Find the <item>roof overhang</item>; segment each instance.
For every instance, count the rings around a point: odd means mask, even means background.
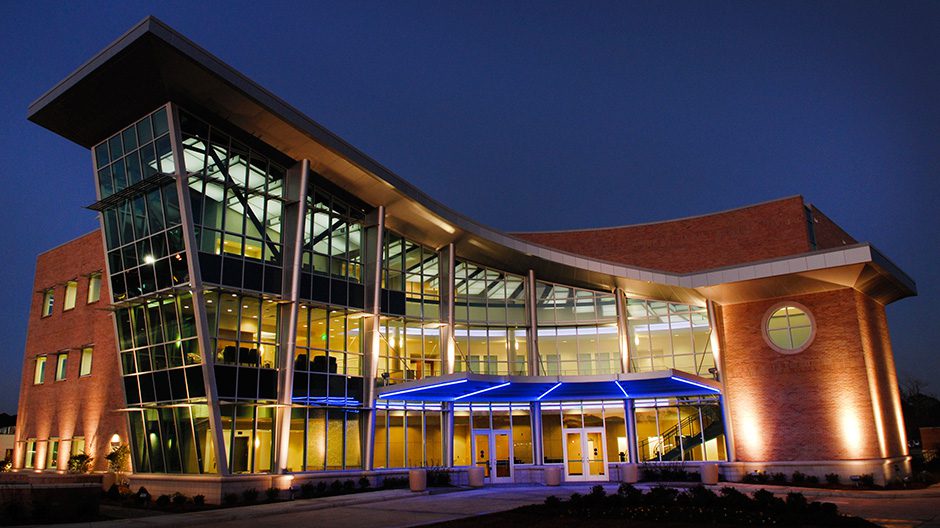
[[[711,395],[720,394],[720,386],[717,382],[675,370],[653,372],[586,376],[506,376],[460,373],[425,379],[410,383],[384,387],[378,390],[378,399],[388,401],[435,402],[533,402],[607,400]]]
[[[855,253],[849,248],[684,275],[621,265],[569,253],[530,243],[492,229],[449,209],[259,85],[153,17],[146,18],[30,105],[28,119],[78,144],[90,148],[124,126],[168,101],[224,119],[293,159],[309,159],[313,169],[373,206],[384,205],[388,213],[387,226],[410,238],[437,249],[453,242],[462,256],[485,265],[514,270],[533,269],[541,279],[598,289],[622,288],[635,295],[701,305],[707,297],[722,302],[737,302],[770,292],[806,292],[850,286],[861,288],[885,303],[916,293],[912,280],[868,245]],[[838,252],[851,256],[839,264]],[[833,267],[846,269],[822,272]],[[817,266],[821,254],[823,267]]]

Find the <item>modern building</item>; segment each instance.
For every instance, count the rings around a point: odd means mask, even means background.
[[[81,428],[88,450],[115,434],[133,448],[134,483],[213,483],[217,488],[288,473],[302,479],[341,474],[376,475],[422,466],[483,467],[489,482],[541,482],[546,467],[562,467],[566,481],[616,479],[620,463],[717,462],[726,478],[736,479],[753,470],[874,475],[880,481],[903,475],[910,467],[884,305],[915,294],[915,283],[870,244],[857,242],[799,196],[694,218],[626,227],[550,233],[502,233],[450,210],[156,19],[147,18],[30,105],[28,119],[91,151],[101,230],[54,251],[84,252],[99,236],[102,242],[85,267],[64,269],[69,259],[40,259],[25,363],[15,467],[39,467],[58,440],[59,463]],[[46,417],[41,405],[76,397],[103,402],[98,421],[80,421],[88,405]],[[63,313],[74,281],[71,304],[100,269],[101,308]],[[83,313],[94,336],[65,330],[68,317]],[[90,378],[81,378],[79,351],[94,343]],[[63,383],[51,381],[61,351],[68,350]]]

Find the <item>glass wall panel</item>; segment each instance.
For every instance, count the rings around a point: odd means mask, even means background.
[[[628,329],[630,338],[630,369],[634,372],[644,372],[669,369],[676,369],[707,377],[710,369],[714,367],[714,359],[710,344],[710,328],[706,308],[661,301],[651,301],[629,298],[627,302]]]
[[[719,461],[728,459],[725,449],[724,429],[718,400],[714,397],[691,397],[686,398],[647,400],[637,400],[635,416],[637,431],[638,455],[641,461]]]
[[[598,292],[542,282],[537,282],[537,303],[539,358],[539,372],[543,375],[585,375],[620,373],[620,353],[616,311],[616,294]]]

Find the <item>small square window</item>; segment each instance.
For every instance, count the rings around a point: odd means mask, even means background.
[[[87,298],[87,303],[92,303],[97,302],[100,298],[101,283],[102,275],[100,271],[89,275],[89,284]]]
[[[66,283],[65,297],[64,300],[63,311],[74,309],[76,302],[77,290],[78,282],[74,280],[71,280]]]
[[[54,289],[51,288],[44,291],[43,298],[42,313],[42,317],[46,317],[51,315],[53,310],[54,304]]]

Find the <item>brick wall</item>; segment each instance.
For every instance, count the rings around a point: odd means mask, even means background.
[[[95,458],[94,468],[100,470],[108,468],[104,456],[109,452],[111,435],[118,433],[125,442],[128,438],[125,416],[114,410],[125,406],[120,380],[120,370],[109,303],[110,296],[106,277],[102,277],[100,301],[87,304],[88,274],[105,269],[102,240],[99,232],[95,231],[44,253],[38,257],[29,319],[18,409],[16,467],[23,467],[27,439],[36,438],[36,468],[44,467],[50,436],[65,440],[81,436],[85,438],[87,452]],[[66,281],[75,279],[78,283],[75,309],[63,311]],[[91,374],[80,378],[81,347],[94,345]],[[56,353],[69,350],[65,381],[55,381]],[[33,385],[36,356],[47,354],[46,372],[43,385]],[[43,291],[51,287],[55,292],[55,302],[51,316],[42,317]],[[58,469],[67,470],[70,444],[64,441],[59,448]]]
[[[719,213],[678,220],[632,226],[578,231],[528,233],[514,233],[518,238],[569,252],[624,264],[679,273],[685,273],[804,253],[811,250],[802,196],[797,196]]]
[[[855,239],[815,207],[815,206],[809,205],[810,212],[813,222],[817,249],[829,249],[857,243]]]
[[[888,401],[897,391],[894,381],[883,308],[852,288],[834,291],[730,305],[720,306],[721,320],[723,373],[734,432],[737,458],[742,461],[849,460],[899,455],[897,423],[882,417],[885,427],[877,426],[875,400]],[[799,354],[780,354],[765,343],[762,331],[763,318],[769,309],[784,300],[797,302],[807,307],[814,316],[817,330],[814,342]],[[881,429],[892,439],[883,443],[878,436]],[[893,409],[893,404],[882,403],[885,409]]]

